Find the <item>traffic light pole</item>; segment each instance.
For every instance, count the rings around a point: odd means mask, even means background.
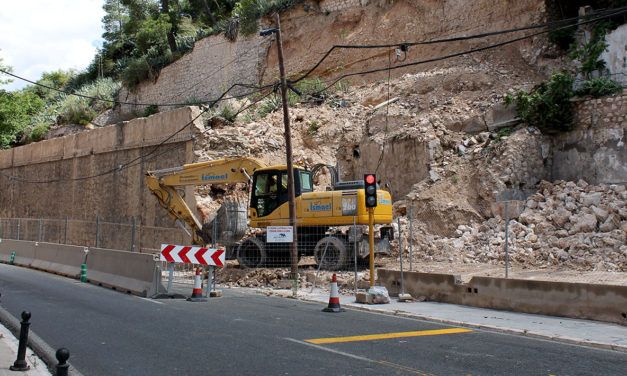
[[[370,285],[371,289],[375,285],[374,270],[374,208],[368,208],[369,220],[369,255],[370,277]]]

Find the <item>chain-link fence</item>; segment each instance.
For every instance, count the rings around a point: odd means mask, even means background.
[[[346,281],[346,285],[357,286],[357,272],[368,270],[369,250],[368,225],[358,223],[358,217],[349,217],[348,223],[353,223],[343,226],[315,226],[297,227],[296,235],[297,241],[292,243],[295,235],[290,226],[278,226],[262,229],[244,227],[244,232],[240,227],[241,221],[246,218],[246,212],[231,212],[226,215],[218,215],[209,223],[202,227],[207,246],[225,248],[229,260],[227,267],[216,271],[218,281],[249,287],[264,287],[291,288],[294,282],[292,273],[293,259],[300,279],[299,286],[320,286],[326,275],[321,277],[322,272],[338,272]],[[161,266],[163,280],[167,285],[172,275],[172,285],[184,285],[191,286],[194,282],[196,266],[189,264],[170,264],[163,262]],[[374,247],[377,254],[389,254],[394,236],[393,226],[389,225],[375,225]],[[292,244],[295,244],[297,257],[292,257]],[[205,268],[204,274],[213,270]]]
[[[159,253],[160,243],[186,244],[190,242],[190,236],[183,229],[145,226],[141,225],[138,220],[132,218],[126,223],[120,223],[105,221],[96,216],[93,221],[70,219],[18,218],[0,218],[0,238],[44,242],[75,245],[147,253]]]

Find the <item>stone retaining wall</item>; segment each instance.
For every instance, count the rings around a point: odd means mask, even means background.
[[[319,3],[321,12],[332,12],[350,8],[364,6],[368,4],[370,0],[323,0]]]
[[[609,183],[622,183],[627,182],[627,150],[625,146],[627,139],[627,90],[623,94],[598,99],[584,100],[577,103],[576,108],[575,120],[576,127],[573,131],[558,135],[554,138],[552,173],[553,180],[569,180],[576,181],[581,178],[592,184]]]

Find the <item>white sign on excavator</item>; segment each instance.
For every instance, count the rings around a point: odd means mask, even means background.
[[[293,226],[268,226],[267,229],[267,243],[289,243],[293,242]]]

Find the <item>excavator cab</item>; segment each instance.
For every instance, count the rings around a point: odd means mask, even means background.
[[[276,209],[288,201],[288,182],[287,169],[262,169],[255,172],[253,178],[253,187],[250,204],[251,208],[255,209],[257,213],[257,217],[264,217],[270,214]],[[311,172],[296,168],[294,169],[295,187],[295,197],[299,196],[304,192],[309,192],[313,191],[313,184]]]

